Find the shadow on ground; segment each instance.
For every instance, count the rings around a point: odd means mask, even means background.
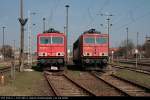
[[[42,72],[43,71],[42,67],[36,66],[38,65],[34,65],[33,67],[32,65],[32,69],[36,71]]]
[[[83,70],[81,66],[73,65],[67,65],[67,69],[75,71],[82,71]]]

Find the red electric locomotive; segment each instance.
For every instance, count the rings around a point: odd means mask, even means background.
[[[66,35],[57,31],[53,29],[48,29],[50,30],[43,32],[45,33],[39,33],[37,36],[37,55],[38,65],[41,66],[50,68],[52,70],[63,70],[64,68],[65,63],[66,65],[67,51],[67,44]]]
[[[75,64],[82,65],[83,68],[93,70],[103,69],[104,67],[106,68],[108,60],[108,34],[101,34],[101,32],[99,32],[94,29],[90,29],[90,30],[85,32],[81,35],[79,37],[74,43],[73,46],[73,60]]]

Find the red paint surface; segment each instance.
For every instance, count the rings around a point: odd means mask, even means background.
[[[62,33],[46,33],[42,34],[44,33],[39,33],[37,36],[37,54],[38,58],[43,58],[41,57],[46,58],[53,58],[64,57],[66,60],[67,54],[67,49],[66,51],[67,47],[67,44],[66,35]],[[40,44],[40,37],[52,37],[50,36],[55,37],[63,37],[64,39],[63,44]],[[47,56],[39,56],[40,53],[46,53]],[[64,53],[64,56],[60,56],[56,55],[59,53]]]

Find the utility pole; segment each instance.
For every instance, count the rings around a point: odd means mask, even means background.
[[[16,51],[15,46],[15,39],[14,42],[14,60],[13,67],[13,71],[14,77],[13,77],[15,81],[15,59],[16,61],[15,57],[16,59],[15,54],[15,49]]]
[[[15,40],[13,40],[13,41],[14,50],[13,48],[14,53],[14,60],[15,58],[15,53],[16,49],[15,44]]]
[[[109,41],[110,35],[109,37],[110,31],[110,26],[112,26],[112,24],[110,24],[110,17],[114,15],[111,14],[99,14],[102,16],[107,16],[107,20],[106,18],[107,22],[107,26],[108,34],[108,57],[109,55],[109,47],[110,49]]]
[[[139,33],[137,31],[137,50],[138,48],[138,39]]]
[[[20,66],[19,71],[22,72],[24,67],[24,27],[27,21],[27,19],[24,19],[23,16],[23,0],[20,0],[20,16],[19,20],[20,24],[20,31],[21,31],[20,35],[21,33],[20,38],[20,53],[19,62]]]
[[[5,36],[4,38],[5,32],[5,28],[7,27],[3,26],[2,29],[3,27],[3,57],[5,62],[5,46],[4,48],[5,42]]]
[[[138,37],[139,33],[137,31],[137,44],[135,54],[136,52],[136,67],[137,69],[138,57],[138,52],[139,54],[138,47]]]
[[[43,18],[43,32],[45,32],[45,22],[46,18]]]
[[[64,6],[66,7],[66,28],[65,26],[66,30],[66,36],[68,41],[68,11],[69,5]],[[68,48],[65,48],[67,49],[67,55],[70,55],[68,53]],[[68,47],[68,43],[67,42],[67,47]],[[67,57],[68,57],[69,56],[67,56]]]
[[[64,6],[66,7],[66,34],[68,40],[68,11],[69,5]]]
[[[128,26],[126,29],[127,34],[127,38],[126,51],[126,57],[128,61]]]
[[[136,54],[140,53],[138,47],[138,42],[139,32],[137,32],[137,47],[138,53]],[[138,54],[137,57],[138,59]]]
[[[31,15],[30,17],[30,11],[28,11],[28,23],[29,21],[28,28],[28,64],[31,68],[31,54],[30,56],[31,50],[31,17],[30,19]]]
[[[15,40],[13,40],[13,54],[11,64],[11,77],[14,81],[15,79]]]
[[[114,51],[112,51],[112,64],[114,60]]]
[[[66,27],[64,25],[64,34],[66,34]]]

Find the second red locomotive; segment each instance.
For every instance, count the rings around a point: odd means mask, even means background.
[[[90,29],[90,30],[85,32],[81,35],[79,37],[74,43],[73,46],[73,60],[75,64],[81,65],[86,69],[93,69],[95,70],[104,68],[104,66],[107,66],[108,58],[108,34],[101,34],[101,32],[99,32],[94,29]],[[92,65],[92,67],[91,67],[87,65]]]
[[[49,30],[43,33],[39,33],[37,36],[37,56],[38,64],[39,66],[48,67],[52,70],[63,70],[66,63],[67,53],[67,49],[66,51],[67,45],[66,35],[57,31],[53,29],[49,29]]]

